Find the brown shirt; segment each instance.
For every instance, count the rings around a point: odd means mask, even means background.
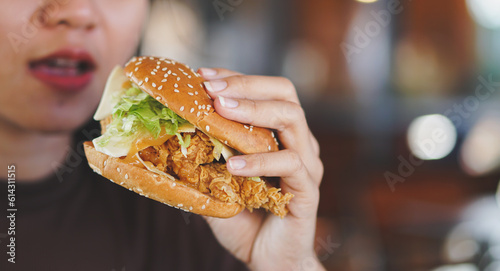
[[[219,245],[208,226],[201,217],[175,209],[133,193],[111,182],[92,172],[84,160],[70,173],[64,171],[62,180],[55,175],[31,184],[17,182],[15,194],[17,212],[15,216],[15,264],[8,262],[7,247],[9,243],[7,211],[7,169],[1,169],[5,173],[0,181],[0,270],[92,270],[121,271],[144,270],[246,270],[245,266]],[[17,172],[27,169],[17,168]]]

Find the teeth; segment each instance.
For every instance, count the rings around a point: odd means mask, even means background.
[[[56,68],[57,67],[66,68],[77,68],[79,63],[79,61],[71,59],[65,58],[57,58],[54,60]]]

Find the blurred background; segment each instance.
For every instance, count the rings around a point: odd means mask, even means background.
[[[500,270],[500,212],[495,194],[500,176],[497,170],[500,162],[500,1],[496,0],[357,0],[321,0],[309,1],[287,0],[155,0],[141,50],[143,54],[166,56],[188,63],[193,67],[208,66],[224,67],[251,74],[286,76],[294,82],[303,104],[310,127],[320,142],[325,170],[321,191],[316,247],[319,257],[329,270],[457,270]],[[301,270],[307,270],[306,262]]]

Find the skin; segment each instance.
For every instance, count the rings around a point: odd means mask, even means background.
[[[147,14],[148,2],[144,0],[108,0],[104,1],[90,0],[7,1],[0,0],[0,37],[17,36],[23,43],[13,43],[4,38],[0,44],[0,57],[2,61],[0,68],[0,138],[5,139],[0,141],[0,166],[4,168],[15,161],[18,169],[17,174],[18,179],[28,181],[37,180],[53,172],[53,162],[62,162],[69,147],[72,132],[88,120],[97,106],[108,74],[115,65],[125,63],[134,52],[139,41],[143,22]],[[46,56],[64,48],[75,48],[89,52],[96,62],[97,66],[93,80],[84,90],[77,93],[65,93],[57,91],[33,77],[28,70],[28,64],[31,60]],[[42,23],[36,19],[38,14],[48,14]],[[129,43],[133,46],[122,46]]]
[[[288,205],[290,212],[283,220],[276,216],[260,212],[251,213],[247,210],[230,219],[206,218],[219,241],[230,251],[254,270],[324,270],[314,254],[313,244],[319,197],[319,187],[323,173],[323,165],[319,158],[319,145],[308,127],[303,110],[300,105],[295,89],[289,80],[278,77],[248,76],[224,69],[203,69],[199,71],[208,81],[210,94],[215,100],[215,108],[218,113],[227,118],[247,124],[275,129],[284,149],[278,152],[246,155],[229,158],[228,169],[233,175],[248,176],[281,176],[280,184],[283,192],[292,192],[295,196]]]
[[[0,56],[3,62],[0,67],[0,166],[4,168],[15,162],[17,182],[33,182],[53,173],[53,162],[62,162],[69,149],[72,133],[90,118],[98,104],[107,75],[115,65],[125,63],[133,53],[139,41],[143,22],[147,13],[148,4],[147,0],[58,0],[47,1],[59,6],[42,24],[38,24],[36,34],[17,47],[5,39],[0,42]],[[222,245],[254,270],[324,270],[314,254],[313,243],[319,197],[319,185],[324,171],[319,156],[319,146],[309,129],[293,86],[288,79],[273,77],[247,76],[223,69],[201,69],[200,73],[210,82],[214,90],[225,86],[221,91],[209,93],[215,100],[215,107],[218,113],[227,118],[257,126],[275,129],[284,149],[274,153],[239,156],[231,158],[228,167],[232,174],[246,176],[280,176],[282,190],[296,195],[289,205],[290,213],[283,219],[260,212],[251,213],[246,211],[231,219],[206,218],[214,233]],[[75,93],[62,93],[39,81],[30,75],[27,69],[29,61],[68,46],[81,48],[89,52],[98,64],[92,82],[82,91]],[[40,1],[14,1],[0,0],[0,36],[5,37],[10,33],[22,34],[22,28],[26,18],[33,18],[43,7]],[[235,101],[238,106],[229,108]]]

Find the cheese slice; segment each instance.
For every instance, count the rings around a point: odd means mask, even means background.
[[[127,85],[131,84],[122,67],[116,66],[112,71],[107,81],[100,103],[94,115],[94,119],[98,121],[102,120],[112,114],[112,111],[115,105],[119,102],[122,95],[127,89]]]

